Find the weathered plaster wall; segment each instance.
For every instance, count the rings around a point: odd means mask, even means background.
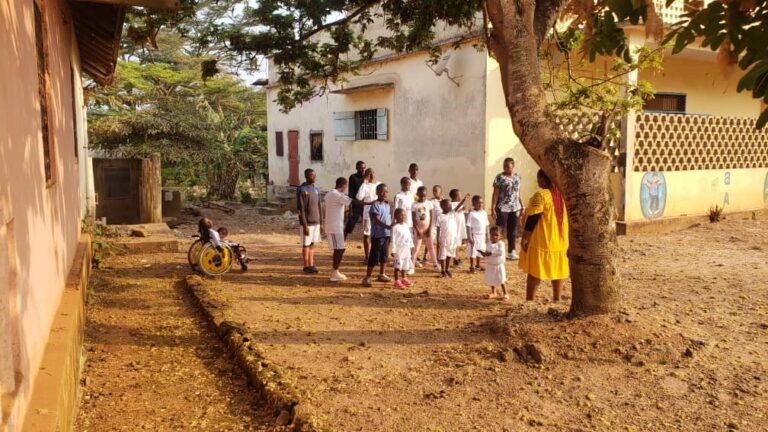
[[[375,80],[378,75],[394,81],[394,87],[343,95],[335,94],[315,98],[287,114],[280,113],[279,108],[274,102],[277,89],[272,87],[268,92],[269,179],[277,185],[288,185],[288,130],[299,130],[300,176],[307,167],[317,170],[319,186],[325,190],[332,188],[336,177],[351,175],[356,160],[363,160],[377,171],[379,179],[396,189],[400,178],[406,176],[409,162],[419,163],[422,180],[430,187],[435,184],[442,184],[445,190],[458,187],[464,193],[482,193],[484,180],[485,127],[484,123],[485,97],[485,54],[476,50],[469,44],[456,51],[451,51],[452,56],[448,66],[451,76],[456,76],[460,86],[453,83],[445,76],[437,77],[425,64],[426,54],[418,53],[393,61],[375,64],[360,73],[361,77],[349,77],[351,83],[358,79]],[[334,136],[333,112],[385,108],[389,111],[389,140],[335,141]],[[309,131],[324,131],[324,161],[310,162]],[[275,156],[275,131],[284,131],[285,157]]]
[[[67,3],[63,0],[47,0],[45,11],[48,27],[49,62],[51,82],[50,102],[50,117],[55,183],[47,188],[44,173],[38,93],[33,0],[0,1],[0,59],[0,131],[0,215],[7,232],[0,247],[9,249],[8,259],[11,267],[16,269],[10,277],[0,278],[0,295],[7,296],[10,314],[12,336],[17,339],[16,353],[0,352],[0,362],[14,361],[14,367],[22,378],[17,384],[17,394],[9,406],[10,416],[4,420],[7,430],[19,430],[50,330],[54,313],[59,303],[78,240],[80,215],[78,162],[74,154],[74,140],[71,98],[71,59],[74,40]]]

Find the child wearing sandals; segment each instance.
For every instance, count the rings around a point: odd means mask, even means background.
[[[395,224],[392,228],[392,242],[394,250],[394,275],[395,279],[394,286],[395,289],[403,289],[412,285],[412,283],[407,276],[409,271],[413,271],[414,265],[412,258],[412,249],[414,245],[413,240],[411,227],[408,226],[406,219],[406,211],[401,208],[397,208],[394,213]]]
[[[500,239],[501,237],[499,227],[493,226],[490,230],[490,242],[485,250],[482,254],[486,259],[486,263],[485,276],[484,280],[486,285],[490,286],[491,292],[488,296],[489,299],[495,299],[508,300],[509,298],[505,287],[506,279],[505,260],[506,262],[506,252],[504,244]],[[501,287],[501,295],[497,294],[496,286]]]

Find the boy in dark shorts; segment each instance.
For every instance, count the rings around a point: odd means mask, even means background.
[[[363,280],[363,287],[372,287],[371,278],[374,268],[378,263],[380,270],[376,281],[383,282],[388,282],[391,280],[385,273],[385,269],[388,258],[391,235],[392,222],[390,206],[386,200],[388,195],[388,187],[384,184],[379,184],[376,189],[377,199],[371,206],[370,210],[371,230],[371,248],[368,259],[368,264],[366,276]]]

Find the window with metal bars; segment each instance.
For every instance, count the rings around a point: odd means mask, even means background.
[[[643,111],[653,112],[686,113],[686,95],[677,93],[656,93],[653,99],[645,100],[643,106]]]
[[[372,140],[377,139],[377,110],[373,109],[373,110],[355,111],[356,139],[361,140]]]
[[[310,132],[310,157],[311,161],[323,161],[323,132]]]

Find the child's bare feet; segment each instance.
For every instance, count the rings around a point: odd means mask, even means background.
[[[496,299],[500,297],[496,294],[494,293],[490,293],[492,294],[488,294],[487,298],[490,299]]]
[[[509,299],[509,295],[507,294],[504,295],[499,297],[499,300],[504,301],[508,301]]]

